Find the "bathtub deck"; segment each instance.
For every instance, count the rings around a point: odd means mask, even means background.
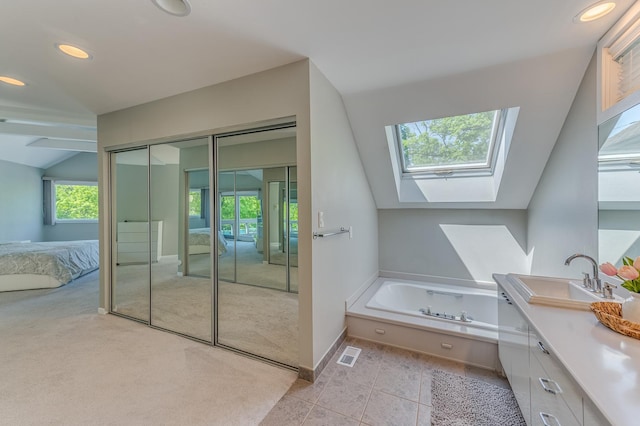
[[[498,337],[497,331],[474,328],[458,322],[418,317],[366,308],[366,304],[382,283],[376,282],[352,305],[346,310],[347,322],[347,332],[350,336],[421,352],[434,356],[450,359],[499,372],[498,349],[497,343]]]

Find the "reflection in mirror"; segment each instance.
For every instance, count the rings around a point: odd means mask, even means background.
[[[289,229],[289,245],[288,249],[289,257],[289,291],[298,293],[298,209],[297,186],[297,167],[289,167],[289,214],[289,221],[288,225]]]
[[[209,278],[211,269],[211,258],[208,229],[209,218],[208,203],[209,172],[208,165],[209,150],[208,139],[199,139],[150,146],[150,211],[152,220],[162,223],[161,254],[151,265],[151,325],[207,341],[211,341],[212,284]],[[197,243],[192,250],[192,235],[196,235]]]
[[[114,242],[112,255],[111,312],[123,315],[146,322],[149,322],[149,260],[157,260],[157,249],[150,253],[148,211],[148,149],[144,148],[122,152],[110,153],[112,176],[111,195],[112,203],[112,225]],[[157,244],[157,236],[161,224],[153,222],[154,240]]]
[[[209,173],[209,168],[205,169],[186,171],[188,190],[185,201],[188,210],[187,217],[188,230],[185,261],[187,275],[194,276],[211,277],[211,223]],[[227,248],[224,242],[217,247],[219,253]],[[215,226],[213,236],[216,237]]]
[[[634,258],[640,255],[640,189],[640,154],[640,104],[611,119],[599,126],[598,185],[598,217],[599,262],[612,262],[619,267],[622,263],[622,258],[626,256]]]
[[[295,181],[296,144],[295,127],[279,129],[216,138],[218,171],[217,188],[218,228],[227,242],[226,249],[218,258],[217,283],[217,343],[294,367],[298,367],[297,226],[297,191],[293,190],[291,180]],[[295,246],[295,258],[288,257]],[[295,230],[295,243],[290,242]]]

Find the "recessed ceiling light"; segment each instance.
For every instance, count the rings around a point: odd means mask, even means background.
[[[596,20],[606,15],[612,11],[616,6],[615,2],[606,0],[604,1],[600,1],[591,5],[582,11],[574,17],[574,22],[588,22]]]
[[[0,81],[5,83],[8,84],[16,86],[24,86],[27,84],[26,83],[20,80],[6,76],[0,76]]]
[[[71,56],[78,59],[91,59],[92,57],[91,55],[82,49],[72,45],[66,44],[56,44],[56,46],[59,50],[67,55]]]
[[[191,7],[188,0],[152,0],[153,3],[159,8],[169,14],[176,16],[181,16],[181,17],[189,15],[191,11]]]

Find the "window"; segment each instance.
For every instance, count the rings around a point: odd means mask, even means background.
[[[190,189],[189,194],[189,216],[194,217],[203,217],[203,207],[201,189]]]
[[[496,110],[408,123],[399,124],[395,126],[395,135],[401,159],[403,172],[407,174],[421,174],[427,177],[444,177],[459,173],[492,174],[494,167],[501,132],[505,120],[506,110]]]
[[[98,188],[97,183],[91,182],[81,182],[53,181],[53,201],[56,222],[94,222],[98,220]]]

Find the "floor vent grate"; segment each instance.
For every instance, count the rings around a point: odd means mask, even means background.
[[[353,367],[361,351],[361,349],[349,346],[347,346],[339,358],[337,362],[338,364],[350,367]]]

